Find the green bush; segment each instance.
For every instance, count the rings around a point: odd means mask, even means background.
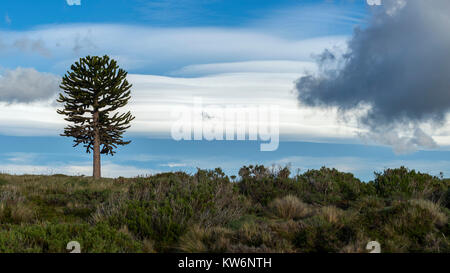
[[[299,195],[301,191],[300,184],[295,181],[295,180],[288,177],[288,169],[282,169],[279,173],[274,173],[263,166],[258,165],[254,166],[250,165],[249,167],[245,166],[239,170],[239,175],[241,176],[241,180],[238,184],[240,193],[250,198],[253,202],[265,206],[267,205],[276,198],[283,197],[290,194],[295,196]]]
[[[338,170],[323,167],[319,170],[310,170],[299,176],[298,179],[302,186],[302,199],[310,203],[315,203],[325,205],[332,204],[343,208],[347,208],[350,202],[354,201],[363,196],[373,193],[374,189],[368,184],[362,182],[350,173],[339,172]]]
[[[320,216],[315,216],[303,222],[303,227],[295,234],[294,245],[298,248],[300,252],[322,252],[326,253],[333,252],[337,252],[352,241],[356,240],[357,232],[354,226],[349,223],[341,222],[331,222]]]
[[[0,253],[14,252],[53,253],[65,253],[69,251],[65,248],[70,241],[76,241],[80,243],[82,252],[139,252],[142,247],[138,241],[134,241],[129,235],[120,232],[104,224],[93,226],[85,224],[39,224],[41,225],[18,226],[11,226],[7,229],[0,231]]]
[[[221,170],[217,169],[213,171],[205,171],[199,170],[196,175],[190,177],[176,173],[169,175],[153,177],[135,184],[130,187],[128,199],[117,213],[106,220],[118,227],[124,223],[131,232],[140,238],[151,238],[155,243],[155,247],[159,250],[169,250],[186,231],[189,225],[195,223],[205,226],[225,225],[231,221],[239,218],[246,209],[246,200],[238,194],[231,183]]]
[[[288,195],[293,195],[298,197],[308,203],[325,205],[330,204],[336,205],[343,208],[347,208],[350,202],[356,200],[362,196],[372,194],[376,191],[371,184],[363,183],[352,175],[354,174],[340,172],[335,169],[331,169],[323,167],[319,170],[310,170],[293,178],[289,178],[288,169],[284,168],[275,174],[262,166],[255,166],[243,167],[239,172],[242,178],[238,184],[241,193],[251,198],[251,200],[265,206],[275,199]]]
[[[407,201],[395,201],[392,206],[374,209],[365,209],[363,214],[358,217],[355,222],[365,234],[384,245],[385,251],[390,252],[417,252],[422,250],[428,235],[435,234],[439,234],[444,230],[448,220],[440,209],[438,205],[429,206],[427,200]]]
[[[443,200],[443,204],[446,208],[450,209],[450,187],[449,187],[444,195]]]
[[[0,178],[0,187],[9,183],[8,182],[6,179],[2,178]]]
[[[81,203],[89,204],[94,203],[101,203],[106,201],[110,195],[111,194],[111,190],[96,190],[84,189],[82,190],[78,190],[74,192],[70,195],[70,199],[73,201]]]
[[[423,174],[414,170],[409,170],[403,166],[397,169],[387,169],[382,173],[375,173],[376,178],[373,183],[374,186],[378,195],[387,198],[409,198],[413,197],[418,198],[424,198],[436,201],[443,197],[449,186],[449,182],[427,174]]]

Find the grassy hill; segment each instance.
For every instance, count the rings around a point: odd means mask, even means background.
[[[368,252],[365,248],[367,243],[374,240],[380,242],[382,252],[450,252],[450,227],[448,221],[450,214],[450,181],[402,168],[386,170],[369,183],[363,183],[350,174],[331,169],[310,170],[303,174],[291,175],[288,168],[270,170],[262,166],[251,166],[240,169],[239,178],[226,176],[219,168],[213,171],[200,170],[194,175],[179,172],[159,174],[149,177],[108,179],[94,180],[88,177],[11,175],[0,175],[0,252],[67,252],[66,246],[69,241],[79,241],[83,252]]]

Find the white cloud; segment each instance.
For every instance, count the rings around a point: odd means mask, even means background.
[[[27,31],[0,31],[4,41],[11,41],[5,45],[13,49],[15,41],[39,41],[51,55],[53,67],[51,67],[52,71],[64,72],[79,56],[108,54],[118,59],[120,65],[127,69],[144,69],[149,71],[166,72],[179,69],[187,65],[232,62],[275,60],[304,61],[312,61],[311,55],[320,53],[324,48],[339,46],[345,46],[346,36],[320,37],[302,40],[281,38],[275,35],[257,29],[235,28],[237,29],[200,27],[192,28],[158,28],[138,26],[101,24],[78,24],[74,25],[56,25],[42,27]],[[11,51],[11,57],[20,53]]]
[[[92,166],[90,165],[75,164],[65,165],[54,165],[50,166],[42,165],[13,164],[0,164],[0,173],[5,173],[17,175],[25,174],[38,175],[48,175],[59,174],[92,176]],[[159,171],[147,169],[143,169],[132,166],[119,165],[107,162],[102,165],[102,176],[105,177],[113,178],[121,176],[124,177],[131,177],[151,175],[159,172]]]
[[[174,118],[169,117],[173,106],[190,106],[194,97],[202,97],[205,104],[227,105],[232,104],[274,104],[280,106],[280,130],[282,139],[316,141],[352,142],[358,141],[356,137],[360,132],[354,119],[338,122],[337,109],[315,109],[298,105],[293,83],[303,72],[315,69],[311,55],[319,53],[325,48],[345,46],[346,36],[326,37],[301,40],[282,38],[255,29],[195,28],[156,28],[121,25],[84,24],[80,25],[48,26],[20,32],[0,31],[4,41],[10,41],[9,48],[17,48],[17,41],[27,41],[29,51],[34,41],[41,41],[41,45],[50,53],[54,71],[65,71],[77,57],[89,54],[101,55],[108,54],[119,60],[119,64],[126,69],[153,69],[157,67],[167,71],[173,71],[171,75],[176,77],[129,74],[129,80],[134,84],[131,102],[128,107],[137,118],[128,132],[139,135],[169,137]],[[55,90],[49,86],[55,86],[56,78],[45,73],[47,81],[40,81],[40,85],[24,83],[22,79],[16,84],[5,80],[5,86],[12,90],[0,93],[0,134],[12,135],[59,135],[65,124],[63,117],[56,115],[56,106],[49,101],[36,102],[26,105],[19,103],[8,104],[1,101],[29,102],[33,99],[49,98]],[[450,138],[444,127],[428,130],[439,145],[450,145]],[[36,76],[37,71],[27,71]],[[15,54],[6,54],[5,59]],[[186,79],[182,76],[196,76]]]
[[[299,61],[273,60],[271,61],[249,61],[241,62],[219,63],[188,65],[179,70],[172,72],[173,75],[195,76],[212,74],[233,73],[245,73],[243,72],[252,73],[260,72],[269,73],[295,73],[302,74],[306,71],[312,72],[316,71],[317,67],[315,63],[311,62]]]
[[[81,5],[81,0],[66,0],[67,4],[70,6],[77,5]]]
[[[15,164],[23,164],[28,163],[36,159],[37,155],[38,154],[30,153],[17,152],[13,153],[8,153],[3,155],[6,157],[6,160]]]
[[[171,127],[176,119],[171,116],[171,112],[174,106],[192,106],[194,97],[202,97],[204,106],[213,104],[218,106],[237,105],[273,104],[280,106],[280,132],[282,140],[322,141],[345,143],[360,141],[358,136],[366,131],[358,129],[356,119],[351,117],[343,122],[338,122],[338,109],[317,109],[297,105],[296,95],[293,91],[293,82],[298,77],[298,73],[274,73],[258,72],[256,73],[231,73],[217,74],[192,78],[167,77],[163,76],[130,74],[128,78],[133,85],[132,97],[128,106],[123,110],[131,110],[136,117],[128,131],[133,135],[148,136],[154,136],[170,138]],[[0,102],[0,133],[7,135],[57,136],[61,133],[66,123],[61,116],[56,113],[57,106],[51,101],[43,101],[28,104],[18,103],[9,104]],[[430,132],[439,145],[450,145],[449,133],[445,131],[446,126],[435,128],[425,126],[423,130]],[[139,158],[141,162],[152,158]],[[281,65],[278,61],[274,65]],[[255,65],[253,62],[247,66]],[[206,73],[207,69],[200,72]],[[244,66],[247,64],[238,64]]]
[[[404,126],[397,125],[399,126],[396,128],[390,128],[386,129],[381,127],[377,130],[361,133],[360,135],[363,141],[367,143],[374,143],[391,146],[396,154],[409,154],[415,152],[421,148],[433,149],[437,148],[437,144],[433,138],[423,132],[422,128],[407,128]]]
[[[35,46],[35,52],[39,48],[47,50],[54,65],[51,70],[65,72],[78,56],[107,54],[118,60],[120,65],[126,69],[155,68],[173,72],[177,77],[167,77],[148,75],[130,75],[130,81],[134,84],[133,97],[129,107],[137,117],[130,132],[148,135],[158,135],[168,137],[173,120],[169,119],[173,105],[189,105],[195,95],[204,98],[205,103],[233,104],[277,104],[283,107],[282,116],[282,134],[289,135],[301,131],[303,135],[315,136],[317,129],[322,136],[336,136],[336,132],[329,135],[330,129],[336,131],[339,137],[350,136],[348,127],[340,127],[333,122],[315,123],[325,119],[331,121],[327,113],[317,114],[306,109],[308,122],[299,112],[294,95],[292,94],[293,82],[300,74],[314,69],[311,55],[319,53],[325,48],[345,44],[345,36],[323,37],[301,40],[285,39],[253,29],[199,28],[156,28],[120,25],[83,24],[79,25],[49,26],[21,32],[0,32],[1,36],[11,43],[6,51],[11,56],[16,56],[12,49],[32,50],[34,42],[40,41],[41,47]],[[25,106],[21,104],[4,105],[0,109],[0,133],[11,135],[56,135],[61,132],[65,121],[55,113],[55,106],[46,101]],[[22,95],[21,99],[14,97],[17,102],[27,102],[27,97]],[[197,78],[181,78],[187,75]],[[9,101],[13,98],[11,93]]]
[[[350,126],[336,124],[336,110],[326,110],[322,111],[309,108],[299,108],[295,99],[295,95],[292,91],[294,81],[298,75],[297,73],[230,73],[194,78],[179,78],[144,75],[130,75],[130,80],[134,86],[134,91],[128,107],[137,117],[131,130],[136,133],[143,134],[155,133],[169,137],[172,124],[177,119],[170,116],[173,106],[183,106],[192,107],[194,97],[202,97],[204,106],[213,104],[224,107],[231,105],[280,105],[280,131],[283,136],[305,137],[318,136],[325,138],[351,138],[354,134],[354,129]]]
[[[179,167],[185,167],[188,165],[184,163],[167,163],[165,164],[161,164],[158,166],[164,167],[168,167],[172,168]]]

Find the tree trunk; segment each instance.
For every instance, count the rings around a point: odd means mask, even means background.
[[[98,112],[94,112],[93,116],[94,130],[94,135],[93,156],[93,176],[96,180],[97,179],[101,178],[101,164],[100,143],[100,136],[98,123],[99,121],[99,114]]]

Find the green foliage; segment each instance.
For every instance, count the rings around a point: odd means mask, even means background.
[[[2,178],[0,178],[0,187],[9,183],[8,182],[6,179]]]
[[[92,226],[85,224],[38,224],[27,226],[17,226],[6,229],[0,231],[0,253],[15,252],[30,252],[35,253],[39,252],[48,253],[67,253],[66,247],[68,242],[73,241],[79,242],[82,248],[81,251],[85,253],[94,252],[100,253],[105,252],[138,252],[142,247],[141,243],[134,240],[128,235],[120,232],[106,225],[102,224]]]
[[[319,170],[310,170],[299,176],[298,179],[302,186],[302,193],[301,195],[304,200],[310,203],[316,203],[324,205],[333,204],[343,208],[347,208],[350,202],[354,201],[363,196],[374,193],[373,187],[369,184],[363,183],[352,175],[354,174],[340,172],[337,170],[323,167]]]
[[[204,171],[200,170],[192,177],[177,173],[156,176],[146,181],[138,182],[130,187],[129,194],[122,208],[107,219],[110,223],[118,227],[125,224],[131,232],[140,238],[148,238],[154,241],[158,250],[169,249],[186,231],[189,224],[198,223],[206,226],[223,225],[239,217],[245,209],[245,200],[239,195],[220,169],[212,171]]]
[[[316,216],[309,219],[305,222],[303,227],[296,233],[294,240],[294,245],[303,251],[301,252],[339,252],[339,250],[356,238],[356,230],[350,224],[334,223],[330,222],[319,216]]]
[[[443,197],[450,184],[447,180],[442,180],[428,174],[423,174],[414,170],[409,170],[403,166],[397,169],[387,169],[382,173],[375,173],[376,177],[373,183],[378,195],[385,197],[404,197],[406,198],[417,197],[429,199],[436,201]]]
[[[351,174],[323,167],[319,170],[312,170],[292,176],[288,168],[266,168],[262,166],[247,166],[240,170],[241,179],[229,179],[221,169],[209,170],[199,170],[193,175],[182,172],[164,173],[147,177],[107,179],[96,180],[84,177],[54,176],[22,176],[0,175],[0,240],[0,252],[67,252],[65,248],[69,241],[79,241],[83,252],[305,252],[367,252],[365,247],[368,242],[375,240],[381,243],[382,252],[450,252],[449,197],[449,180],[415,172],[405,168],[391,169],[376,175],[375,180],[368,183],[361,182]]]
[[[65,120],[73,124],[66,127],[62,136],[74,137],[74,147],[83,144],[88,153],[95,148],[95,141],[98,140],[102,146],[101,153],[114,155],[117,145],[126,145],[131,142],[122,140],[125,130],[130,127],[129,123],[134,119],[130,112],[120,114],[115,111],[126,105],[131,97],[131,86],[126,79],[128,73],[124,70],[119,68],[116,61],[106,56],[100,57],[96,56],[81,58],[71,66],[71,70],[63,77],[60,87],[64,92],[64,94],[60,94],[57,103],[64,103],[64,108],[56,113],[66,116]]]
[[[424,247],[430,235],[442,237],[442,232],[445,228],[444,226],[448,223],[448,219],[440,210],[438,206],[432,208],[421,205],[420,203],[430,201],[420,200],[420,202],[414,202],[398,201],[394,202],[392,206],[382,208],[366,210],[364,214],[355,219],[354,224],[359,226],[370,238],[375,238],[383,245],[386,252],[420,252],[424,251]]]
[[[257,165],[255,166],[250,165],[249,167],[245,166],[239,170],[239,174],[242,178],[238,185],[240,192],[251,199],[253,202],[258,203],[264,206],[268,205],[273,200],[276,198],[285,196],[289,194],[298,195],[301,193],[301,185],[294,180],[288,178],[285,174],[287,171],[276,173],[262,166]]]
[[[443,199],[443,204],[446,208],[450,209],[450,186],[445,193]]]
[[[110,190],[96,190],[85,189],[81,190],[78,190],[74,192],[70,195],[69,199],[76,202],[87,204],[92,203],[92,204],[101,203],[107,201],[109,196],[110,196],[111,192]]]
[[[289,178],[287,167],[277,172],[271,171],[263,166],[254,166],[244,167],[239,172],[242,178],[239,184],[240,190],[244,195],[248,196],[255,202],[265,206],[273,200],[290,194],[298,197],[308,203],[327,205],[328,204],[334,204],[344,208],[348,207],[350,202],[354,201],[363,196],[376,193],[373,185],[362,182],[349,173],[343,173],[336,170],[323,167],[319,170],[310,170],[293,178]]]

